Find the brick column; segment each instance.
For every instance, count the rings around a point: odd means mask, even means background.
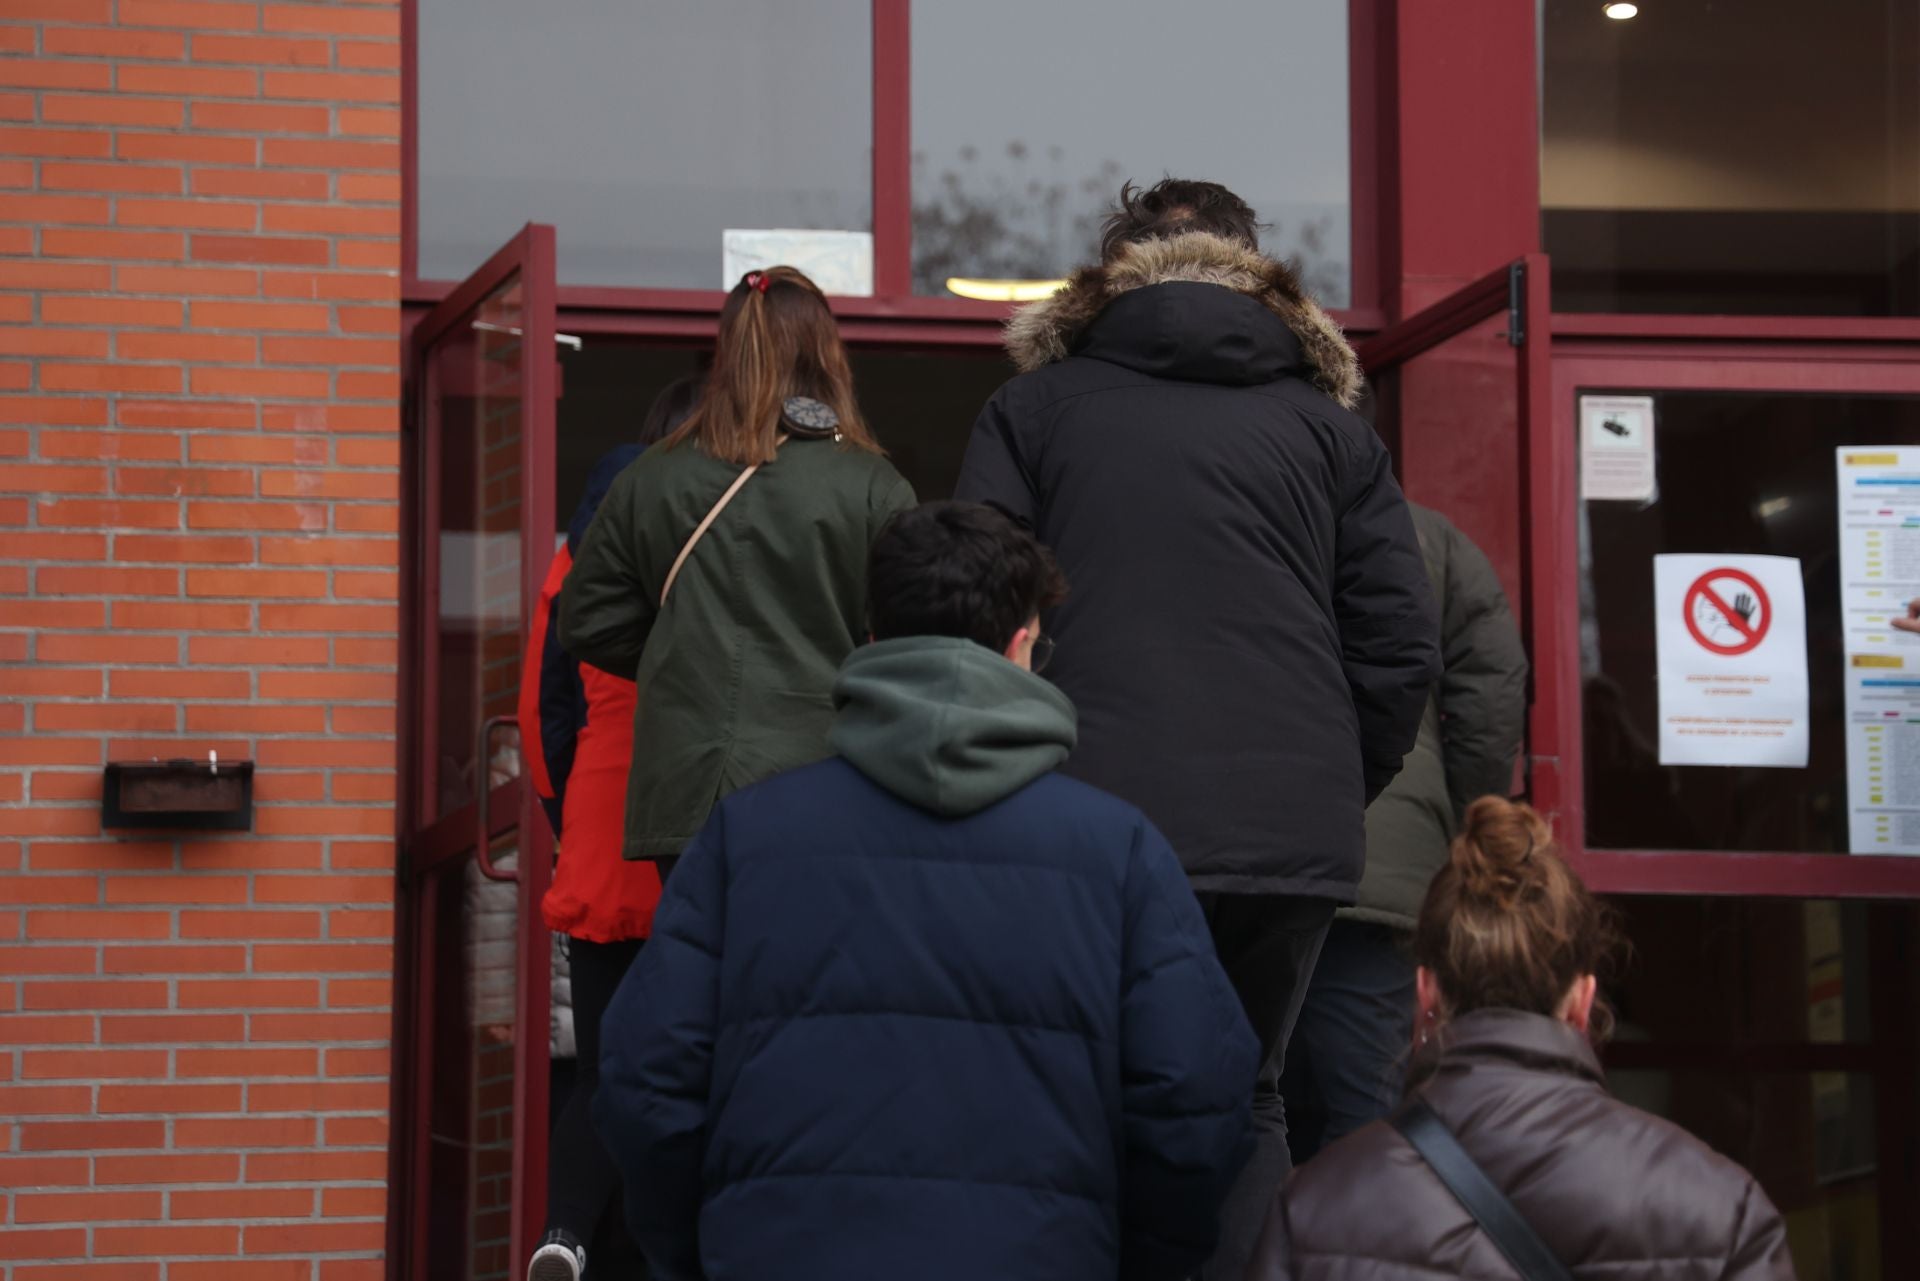
[[[382,1274],[391,940],[400,193],[398,8],[395,2],[301,4],[137,0],[0,0],[0,1279],[18,1281],[367,1281]],[[107,760],[207,755],[258,761],[254,833],[175,839],[101,832],[100,771]]]

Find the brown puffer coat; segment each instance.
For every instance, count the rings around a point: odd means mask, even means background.
[[[1579,1281],[1794,1281],[1782,1218],[1749,1174],[1674,1125],[1615,1100],[1603,1088],[1600,1066],[1584,1038],[1557,1020],[1505,1009],[1468,1014],[1449,1026],[1438,1061],[1416,1066],[1427,1074],[1417,1090]],[[1248,1281],[1434,1281],[1438,1278],[1511,1281],[1519,1275],[1413,1149],[1385,1122],[1377,1122],[1336,1143],[1299,1170],[1277,1200]]]

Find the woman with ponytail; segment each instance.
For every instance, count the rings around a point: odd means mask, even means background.
[[[712,368],[686,420],[619,473],[580,542],[560,597],[558,640],[575,659],[636,684],[622,849],[625,859],[655,861],[663,882],[718,800],[748,783],[825,757],[833,710],[829,693],[841,662],[867,634],[865,569],[872,541],[891,516],[914,503],[912,490],[885,458],[859,413],[847,354],[823,293],[791,266],[743,275],[723,305]],[[577,1281],[586,1270],[581,1227],[556,1221],[528,1271],[532,1281]],[[632,948],[618,954],[619,970],[594,977],[594,988],[612,995]]]
[[[1429,1281],[1442,1276],[1504,1281],[1793,1281],[1783,1220],[1748,1173],[1675,1126],[1610,1097],[1594,1048],[1611,1027],[1597,981],[1617,943],[1609,913],[1562,860],[1547,822],[1528,806],[1488,796],[1474,803],[1421,907],[1415,935],[1418,1011],[1408,1099],[1399,1112],[1328,1147],[1295,1175],[1274,1206],[1248,1281]],[[1470,1188],[1475,1167],[1491,1191]]]

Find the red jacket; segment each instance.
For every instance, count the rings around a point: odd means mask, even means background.
[[[648,937],[662,887],[653,861],[627,861],[622,856],[627,788],[632,755],[636,691],[634,683],[574,661],[558,644],[556,603],[572,561],[572,549],[616,472],[639,451],[630,448],[616,451],[597,465],[565,546],[558,549],[535,607],[532,642],[525,662],[519,707],[522,741],[536,791],[543,801],[559,845],[553,880],[541,907],[548,928],[576,937],[602,942]]]

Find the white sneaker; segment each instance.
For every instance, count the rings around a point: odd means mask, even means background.
[[[586,1268],[586,1252],[569,1234],[556,1230],[548,1233],[542,1244],[531,1257],[527,1275],[528,1281],[581,1281]]]

